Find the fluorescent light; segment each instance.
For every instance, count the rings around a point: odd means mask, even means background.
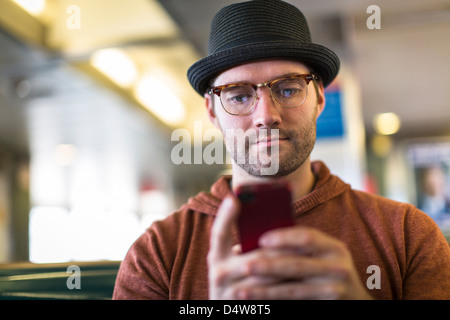
[[[377,114],[374,118],[374,127],[377,133],[383,135],[391,135],[397,133],[399,129],[401,124],[400,119],[395,113],[390,112],[388,113],[383,113]]]
[[[185,108],[181,100],[177,96],[174,91],[169,88],[163,81],[151,75],[147,74],[140,80],[135,89],[134,92],[136,99],[159,118],[166,123],[170,125],[179,125],[184,120],[186,113]]]
[[[103,49],[96,51],[93,55],[91,59],[91,64],[117,84],[123,87],[128,87],[132,85],[136,79],[138,74],[137,68],[134,63],[124,51],[119,49],[112,48],[108,49]]]
[[[14,0],[15,3],[31,14],[35,16],[37,16],[41,14],[44,10],[46,6],[46,0]]]
[[[76,147],[70,144],[59,144],[55,149],[55,158],[57,165],[62,166],[71,166],[74,162],[76,155]]]

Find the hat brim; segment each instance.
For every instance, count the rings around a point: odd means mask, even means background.
[[[331,83],[338,73],[340,67],[340,63],[339,59],[335,53],[326,47],[317,44],[286,40],[279,41],[270,41],[253,43],[248,45],[243,45],[223,50],[199,60],[190,67],[187,73],[188,78],[192,86],[200,95],[204,95],[208,88],[210,80],[215,77],[220,73],[235,66],[252,61],[274,58],[284,59],[282,58],[297,60],[311,66],[320,76],[324,87]]]

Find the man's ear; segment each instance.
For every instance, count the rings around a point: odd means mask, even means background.
[[[325,100],[324,89],[323,85],[321,81],[317,81],[315,85],[316,89],[317,103],[317,119],[325,108]]]
[[[206,106],[208,116],[211,122],[216,128],[220,128],[217,117],[216,117],[214,100],[214,96],[207,93],[204,94],[205,102],[205,108]]]

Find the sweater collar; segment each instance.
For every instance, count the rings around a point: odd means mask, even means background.
[[[341,194],[350,188],[350,185],[345,183],[338,177],[330,173],[330,171],[326,165],[321,161],[315,161],[311,163],[311,168],[313,173],[316,177],[316,183],[312,191],[308,194],[294,202],[293,206],[294,210],[294,215],[298,215],[304,212],[308,211],[321,204]]]
[[[310,193],[299,199],[293,204],[294,214],[296,216],[313,208],[339,195],[350,188],[350,185],[344,183],[341,179],[336,176],[331,174],[327,166],[322,161],[313,161],[311,164],[312,173],[316,176],[316,183],[313,189]],[[218,208],[223,200],[231,191],[230,184],[231,176],[227,175],[219,178],[212,186],[210,192],[202,192],[195,196],[190,198],[185,206],[192,210],[211,215],[215,215]]]

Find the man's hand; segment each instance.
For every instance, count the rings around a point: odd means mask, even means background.
[[[350,252],[342,242],[315,229],[298,226],[274,230],[266,233],[260,239],[260,248],[244,254],[240,253],[239,246],[233,246],[231,230],[236,221],[240,209],[238,200],[231,196],[225,199],[218,212],[217,217],[212,229],[210,248],[208,259],[209,294],[211,299],[372,299],[362,284],[355,269]]]

